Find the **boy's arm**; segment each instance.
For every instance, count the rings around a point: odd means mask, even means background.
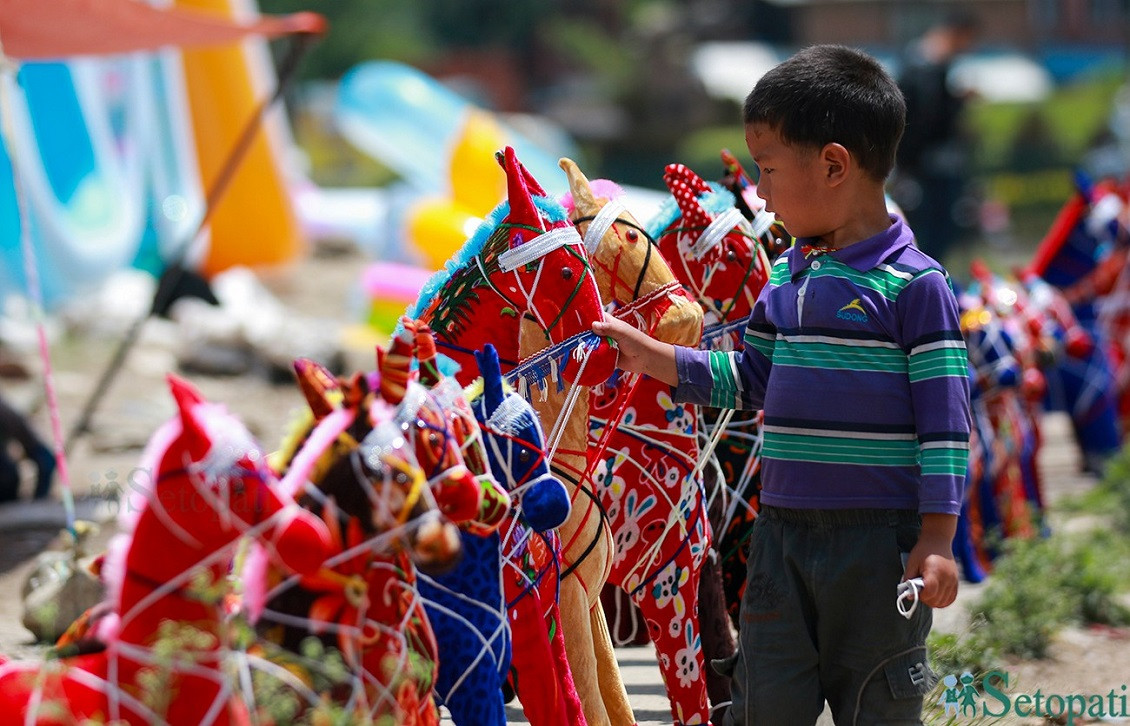
[[[776,333],[764,319],[764,290],[755,305],[745,332],[743,350],[736,352],[708,351],[662,343],[624,322],[611,316],[593,323],[592,330],[616,341],[620,354],[617,366],[623,370],[645,374],[672,386],[672,398],[676,401],[721,408],[760,409],[763,403]]]
[[[957,590],[957,570],[953,560],[952,541],[963,498],[970,426],[968,361],[964,340],[960,331],[957,303],[944,272],[927,269],[912,281],[898,298],[904,345],[908,353],[910,389],[919,446],[920,470],[919,509],[923,518],[922,534],[908,561],[905,577],[923,576],[925,585],[921,601],[936,607],[944,607],[952,602]]]

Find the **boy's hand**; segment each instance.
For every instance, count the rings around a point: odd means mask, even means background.
[[[611,338],[616,342],[619,352],[618,367],[626,371],[645,374],[670,385],[678,385],[678,376],[675,358],[674,346],[654,339],[631,325],[610,315],[606,315],[604,321],[595,321],[592,325],[593,333]]]
[[[952,542],[957,519],[955,515],[935,514],[922,514],[922,529],[918,541],[909,554],[903,577],[903,581],[915,577],[922,577],[924,586],[919,595],[920,602],[935,608],[943,608],[953,603],[956,598],[958,587],[958,570],[952,554]]]

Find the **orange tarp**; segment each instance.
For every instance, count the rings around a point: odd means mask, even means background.
[[[198,46],[231,43],[251,35],[276,36],[299,33],[322,33],[325,28],[325,19],[314,13],[299,13],[282,16],[263,16],[249,22],[237,22],[221,14],[174,8],[158,8],[136,0],[1,0],[0,5],[0,40],[5,56],[21,59],[50,59],[73,55],[106,54],[155,49],[165,46]]]

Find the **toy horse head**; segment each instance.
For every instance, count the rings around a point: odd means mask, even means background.
[[[378,363],[381,375],[380,387],[381,403],[393,406],[392,416],[406,439],[410,442],[443,514],[456,523],[472,521],[478,515],[482,504],[482,493],[473,473],[466,466],[459,437],[452,427],[445,410],[432,392],[410,376],[416,338],[411,330],[402,327],[391,340],[387,351],[378,352]],[[374,408],[374,416],[379,415],[378,408]]]
[[[591,323],[604,317],[598,288],[580,237],[561,205],[546,196],[543,188],[520,163],[511,147],[497,157],[506,173],[508,200],[496,208],[447,265],[424,285],[419,302],[408,311],[408,316],[426,321],[435,332],[441,349],[461,365],[458,380],[464,386],[474,378],[471,352],[487,342],[495,343],[508,369],[517,365],[522,350],[526,356],[552,345],[570,346],[570,355],[561,371],[565,379],[592,386],[606,379],[614,367],[616,352],[608,343],[592,336]]]
[[[503,478],[523,520],[534,530],[540,532],[555,528],[565,521],[571,509],[570,499],[563,483],[550,473],[544,449],[545,436],[539,419],[527,400],[512,390],[507,390],[495,350],[489,343],[475,355],[482,377],[482,391],[470,401],[476,419],[484,431],[492,470]]]
[[[405,551],[421,568],[439,572],[459,560],[459,545],[457,529],[442,516],[416,455],[416,448],[395,420],[395,408],[378,400],[366,377],[358,375],[349,381],[338,380],[319,364],[301,358],[294,363],[299,384],[313,414],[299,449],[290,446],[289,459],[278,464],[287,467],[284,483],[296,490],[307,482],[318,492],[308,492],[299,502],[319,513],[330,496],[337,511],[358,522],[363,537],[382,537],[381,552]]]
[[[765,252],[757,242],[750,224],[734,205],[733,194],[719,187],[713,187],[684,165],[672,164],[666,167],[664,180],[673,197],[649,224],[649,228],[658,240],[659,248],[678,278],[703,308],[705,325],[738,320],[749,315],[758,292],[768,279],[769,263]]]
[[[447,418],[449,426],[459,445],[465,464],[478,483],[481,497],[480,511],[462,526],[470,533],[483,536],[492,532],[501,524],[511,507],[511,501],[506,489],[496,478],[489,463],[482,432],[462,388],[454,378],[444,377],[439,369],[435,341],[429,326],[421,321],[402,320],[404,328],[414,332],[417,363],[419,367],[419,382],[429,388]]]
[[[719,153],[726,173],[721,183],[734,194],[737,207],[751,224],[754,236],[766,251],[771,261],[788,249],[792,242],[792,238],[773,214],[765,209],[765,201],[758,196],[756,186],[736,157],[726,148]]]
[[[270,552],[289,568],[300,573],[311,572],[323,562],[328,537],[320,523],[297,508],[289,497],[282,496],[271,485],[274,481],[264,454],[245,427],[220,405],[207,403],[189,383],[170,374],[167,381],[178,408],[179,433],[159,456],[153,487],[147,494],[148,506],[159,508],[161,520],[179,537],[185,535],[205,548],[216,549],[245,534],[253,535],[268,545]]]
[[[702,313],[672,272],[650,236],[617,198],[623,191],[611,182],[600,180],[591,183],[572,160],[563,158],[558,162],[568,177],[570,192],[562,201],[571,211],[570,216],[582,235],[597,279],[602,300],[616,305],[615,314],[665,342],[682,345],[696,345],[701,337]]]
[[[559,216],[560,207],[547,197],[544,189],[518,160],[512,147],[508,147],[496,158],[506,171],[509,211],[503,222],[509,230],[510,249],[498,259],[503,285],[509,277],[512,290],[520,292],[529,302],[522,318],[535,322],[545,338],[545,347],[574,337],[588,335],[593,321],[603,319],[603,305],[582,239],[573,224],[564,216]],[[585,385],[596,385],[607,379],[615,365],[616,351],[602,341],[598,346],[586,345],[589,358],[578,381],[579,366],[566,365],[562,372],[566,379]],[[537,289],[544,289],[535,305],[533,298]]]

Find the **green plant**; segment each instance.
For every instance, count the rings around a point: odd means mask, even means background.
[[[1029,539],[1010,539],[1005,541],[1003,555],[997,559],[991,579],[981,598],[971,612],[984,619],[988,647],[1000,654],[1039,658],[1044,657],[1055,633],[1074,618],[1079,609],[1074,594],[1065,588],[1064,572],[1068,557],[1063,541],[1057,537]]]
[[[1113,525],[1115,530],[1125,536],[1130,536],[1130,448],[1124,448],[1108,463],[1103,478],[1095,490],[1095,496],[1101,504],[1109,506],[1108,511],[1113,512]]]

